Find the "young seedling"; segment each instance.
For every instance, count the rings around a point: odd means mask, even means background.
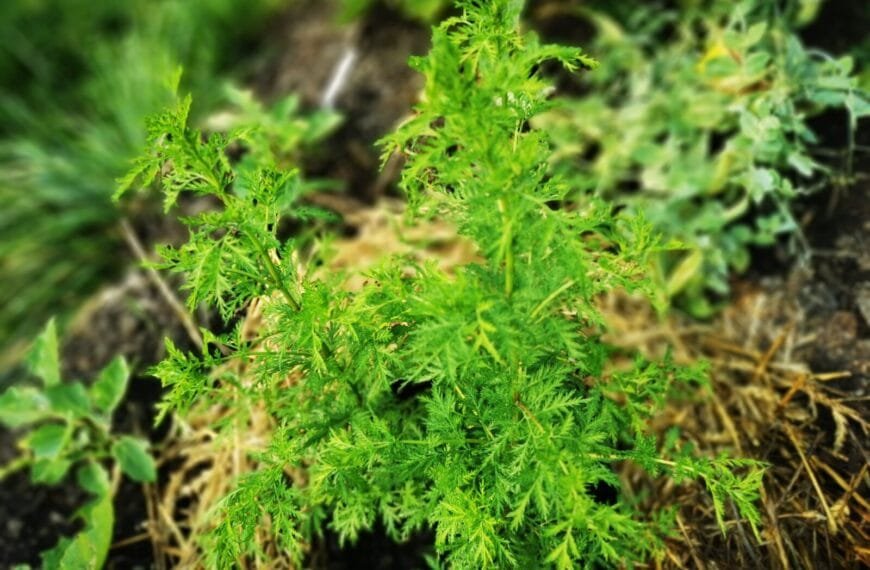
[[[72,538],[62,538],[55,547],[42,553],[43,567],[48,568],[102,568],[110,546],[114,524],[113,493],[108,472],[118,469],[133,481],[152,482],[157,478],[155,464],[148,451],[149,443],[142,438],[112,433],[112,417],[126,390],[130,372],[123,358],[116,358],[103,369],[95,381],[89,385],[61,380],[58,355],[58,343],[54,321],[50,321],[33,346],[28,359],[30,371],[40,382],[36,385],[12,386],[0,395],[0,422],[7,428],[25,430],[19,442],[21,456],[0,469],[0,480],[15,471],[28,468],[33,484],[57,485],[73,471],[78,485],[94,497],[75,514],[84,522],[84,528]]]

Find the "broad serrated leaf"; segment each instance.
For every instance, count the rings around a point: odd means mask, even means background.
[[[103,568],[110,547],[114,523],[114,513],[111,498],[108,494],[103,494],[94,501],[84,506],[76,515],[85,521],[85,528],[72,538],[64,538],[52,549],[41,554],[44,568],[48,570],[98,570]]]
[[[28,365],[32,373],[42,380],[44,386],[48,387],[60,384],[60,374],[56,325],[55,320],[51,319],[43,331],[35,340],[27,358]]]
[[[90,386],[89,393],[92,404],[100,411],[107,414],[111,413],[121,400],[126,390],[130,372],[125,359],[119,356],[113,359],[100,373],[96,381]]]
[[[87,461],[76,470],[77,482],[82,488],[91,493],[98,496],[106,494],[110,491],[110,483],[108,474],[105,468],[95,461]]]
[[[59,456],[66,442],[68,436],[69,430],[68,426],[57,424],[48,424],[39,427],[30,434],[25,440],[27,447],[33,452],[35,459],[54,459]]]
[[[80,382],[71,382],[53,386],[45,390],[45,394],[50,403],[51,411],[61,414],[71,414],[77,417],[83,417],[91,414],[90,403],[87,389]]]
[[[134,481],[141,482],[152,482],[156,480],[156,466],[154,460],[148,451],[148,443],[141,439],[128,436],[123,436],[113,444],[111,452],[113,457],[117,460],[123,472]]]
[[[10,428],[16,428],[27,424],[34,423],[51,416],[50,401],[42,391],[32,387],[21,387],[13,386],[0,395],[0,423]]]
[[[31,466],[31,478],[33,482],[42,484],[51,485],[59,483],[66,475],[73,462],[63,458],[56,458],[54,459],[43,459],[35,461]]]

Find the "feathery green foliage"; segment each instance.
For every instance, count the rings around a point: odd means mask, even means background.
[[[383,142],[386,155],[397,149],[408,157],[402,179],[413,216],[443,216],[476,245],[482,260],[448,272],[404,258],[387,259],[358,293],[342,288],[345,276],[314,271],[322,260],[300,240],[280,241],[276,227],[280,214],[298,215],[296,174],[263,167],[245,171],[227,161],[225,149],[240,133],[205,140],[186,125],[189,99],[152,122],[151,146],[126,182],[159,178],[170,206],[181,191],[213,194],[224,208],[188,219],[192,238],[182,248],[161,251],[165,267],[186,273],[191,305],[206,301],[230,318],[254,298],[263,301],[262,325],[255,339],[239,327],[220,338],[208,333],[202,355],[182,353],[173,346],[155,372],[167,386],[166,409],[183,413],[195,405],[224,404],[237,415],[223,429],[239,429],[252,406],[264,406],[277,426],[267,450],[256,450],[262,469],[241,479],[219,508],[213,532],[205,539],[209,567],[228,567],[264,556],[252,527],[266,518],[286,556],[300,563],[307,543],[327,525],[349,542],[380,519],[391,536],[400,541],[422,528],[435,529],[437,557],[456,568],[553,566],[563,568],[627,564],[652,557],[660,548],[668,517],[645,518],[621,493],[614,505],[596,500],[596,485],[620,486],[613,464],[633,460],[653,474],[704,480],[720,518],[729,500],[754,527],[759,519],[754,505],[763,468],[755,462],[697,457],[674,439],[660,444],[646,426],[674,388],[702,382],[700,370],[679,368],[671,362],[640,362],[630,371],[607,372],[609,352],[599,337],[604,325],[594,303],[597,295],[617,288],[655,294],[645,271],[649,255],[661,247],[643,219],[613,214],[610,206],[598,200],[567,201],[572,188],[549,172],[550,145],[544,132],[529,129],[529,120],[551,106],[551,86],[537,71],[542,63],[555,60],[571,71],[596,64],[576,48],[545,45],[517,30],[522,2],[502,0],[493,2],[459,2],[463,14],[435,28],[431,53],[412,62],[426,78],[425,99],[414,117]],[[288,481],[290,470],[305,470],[304,480]]]
[[[23,455],[0,469],[0,480],[16,470],[29,468],[33,483],[51,485],[59,483],[75,468],[77,484],[94,497],[75,514],[84,521],[84,528],[71,538],[62,538],[56,546],[42,554],[43,566],[48,569],[97,569],[102,567],[110,547],[114,522],[114,512],[108,472],[104,464],[108,460],[134,481],[154,482],[157,468],[148,452],[148,442],[136,437],[115,434],[112,430],[112,416],[125,393],[130,372],[123,358],[114,358],[89,386],[78,382],[63,382],[60,377],[57,336],[54,321],[50,321],[44,331],[35,341],[27,359],[31,373],[39,379],[39,385],[20,384],[5,390],[0,396],[0,423],[9,428],[27,428],[19,443]]]
[[[801,44],[796,28],[813,15],[804,8],[815,3],[745,0],[738,2],[683,3],[678,11],[643,2],[599,3],[599,9],[583,8],[577,13],[596,27],[595,51],[604,55],[602,69],[584,79],[584,95],[538,119],[538,125],[551,133],[556,145],[555,170],[570,179],[573,185],[642,212],[662,235],[682,240],[687,250],[667,252],[659,257],[660,270],[670,295],[680,295],[683,306],[704,317],[714,310],[710,294],[727,294],[729,273],[743,271],[749,266],[751,246],[770,246],[779,238],[790,235],[801,238],[791,204],[796,198],[828,186],[849,183],[854,136],[859,120],[870,115],[870,95],[859,88],[852,57],[835,58]],[[827,109],[844,110],[843,128],[850,133],[849,153],[837,164],[826,156],[808,120]]]

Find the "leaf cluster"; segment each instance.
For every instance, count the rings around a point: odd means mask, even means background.
[[[191,229],[191,240],[180,247],[162,247],[159,253],[164,261],[159,266],[187,275],[188,303],[192,310],[204,302],[219,309],[221,316],[227,321],[253,298],[277,291],[294,307],[299,307],[299,295],[293,251],[294,241],[283,243],[278,240],[279,222],[288,217],[298,220],[330,219],[330,215],[315,208],[287,208],[313,187],[304,183],[296,170],[280,170],[279,162],[290,160],[300,147],[322,137],[337,124],[336,115],[326,112],[312,115],[305,120],[283,115],[297,111],[297,100],[290,98],[280,103],[270,115],[247,94],[231,91],[242,108],[238,125],[227,134],[216,133],[208,137],[188,126],[192,98],[188,95],[164,112],[151,118],[148,123],[149,151],[138,159],[126,176],[119,180],[116,199],[136,184],[148,186],[159,177],[164,197],[164,211],[168,212],[176,203],[182,191],[216,198],[221,206],[181,220]],[[228,154],[230,146],[239,143],[246,145],[246,154],[237,164],[231,165]],[[286,122],[276,125],[279,115]]]
[[[577,13],[597,29],[593,50],[602,54],[604,65],[595,73],[583,78],[583,95],[537,120],[539,126],[550,132],[556,145],[555,168],[576,186],[644,213],[659,233],[682,241],[685,250],[665,252],[659,259],[660,272],[670,296],[680,295],[682,304],[701,317],[714,310],[709,294],[727,294],[729,273],[749,267],[751,246],[769,246],[789,234],[801,240],[792,205],[797,198],[828,186],[850,181],[854,134],[860,120],[870,115],[870,96],[860,88],[852,57],[835,58],[802,44],[796,27],[813,15],[777,8],[765,1],[747,0],[668,10],[642,3],[600,3]],[[849,133],[842,164],[831,164],[809,119],[831,108],[841,110],[846,120],[842,128]]]
[[[0,470],[0,479],[19,469],[28,468],[33,483],[49,485],[59,484],[74,468],[78,485],[95,497],[75,514],[84,521],[84,529],[71,538],[64,538],[53,548],[41,554],[45,568],[101,568],[111,544],[114,515],[109,477],[103,462],[108,460],[134,481],[153,482],[156,477],[155,462],[148,452],[148,442],[138,437],[115,434],[112,429],[112,417],[126,390],[130,372],[123,358],[113,359],[91,384],[61,380],[58,357],[58,342],[54,321],[50,321],[44,331],[35,341],[28,357],[29,370],[40,382],[36,385],[21,384],[9,388],[0,395],[0,421],[5,427],[25,430],[19,444],[22,454]]]
[[[192,239],[178,250],[162,250],[164,265],[187,276],[191,305],[206,301],[228,317],[255,299],[262,305],[261,325],[255,336],[239,327],[220,337],[209,334],[201,354],[186,354],[170,346],[169,357],[154,370],[168,388],[167,408],[183,412],[198,403],[222,404],[242,418],[253,405],[266,409],[277,427],[267,450],[257,454],[262,469],[243,478],[222,504],[212,533],[204,541],[210,567],[232,567],[246,560],[266,561],[253,527],[267,522],[287,556],[301,563],[306,545],[328,525],[346,542],[380,521],[397,541],[425,528],[434,529],[438,559],[456,568],[552,566],[566,568],[629,564],[654,556],[667,529],[663,517],[645,518],[624,495],[613,465],[632,460],[654,474],[705,480],[719,514],[731,499],[752,522],[758,519],[753,503],[763,469],[758,463],[697,457],[651,435],[646,424],[676,386],[696,385],[700,375],[669,362],[640,362],[628,372],[608,372],[609,349],[599,338],[605,324],[594,303],[599,294],[618,288],[655,294],[645,270],[650,255],[663,247],[642,218],[617,214],[601,200],[574,201],[567,181],[549,172],[550,146],[546,133],[530,128],[530,119],[553,106],[551,85],[538,71],[543,63],[554,60],[570,71],[597,65],[578,49],[543,44],[518,30],[522,2],[501,1],[457,3],[462,14],[435,28],[431,54],[412,63],[426,78],[425,98],[412,119],[383,141],[385,155],[398,150],[407,157],[401,184],[409,197],[411,217],[444,216],[476,245],[481,260],[448,271],[404,258],[388,258],[356,293],[342,287],[345,276],[310,270],[327,260],[299,240],[282,240],[275,231],[279,216],[297,212],[292,174],[257,168],[255,178],[225,157],[228,137],[203,137],[186,124],[189,100],[154,120],[150,147],[126,181],[160,179],[169,206],[182,190],[213,195],[223,208],[188,220]],[[621,491],[614,505],[598,500],[594,490],[604,484]]]

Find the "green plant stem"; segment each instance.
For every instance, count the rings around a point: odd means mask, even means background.
[[[538,304],[533,310],[529,316],[534,319],[551,303],[560,295],[575,284],[574,279],[568,279],[564,284],[554,291]]]
[[[503,217],[502,235],[500,246],[505,262],[505,295],[508,297],[512,296],[513,286],[514,261],[512,248],[513,234],[512,222],[508,214],[506,204],[504,198],[498,199],[498,207]]]
[[[297,311],[301,310],[301,303],[286,285],[279,275],[277,269],[268,253],[261,243],[251,231],[247,229],[243,229],[266,266],[274,285],[283,295],[289,304]]]
[[[10,475],[28,466],[31,462],[31,458],[28,456],[21,456],[10,462],[6,465],[0,468],[0,480],[4,479]]]
[[[202,156],[197,145],[188,142],[188,147],[189,151],[196,160],[198,164],[202,167],[202,172],[207,173],[206,181],[213,187],[215,195],[220,197],[224,197],[224,189],[219,180],[213,175],[214,167],[209,165]]]

